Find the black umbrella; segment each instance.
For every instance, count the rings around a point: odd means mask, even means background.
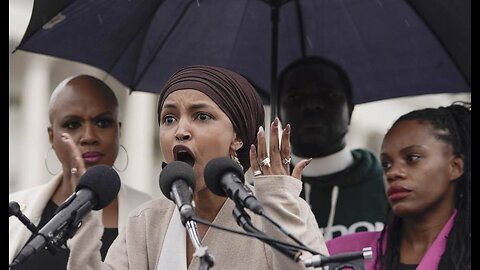
[[[152,92],[157,92],[169,76],[180,67],[193,64],[205,64],[226,67],[243,74],[253,82],[265,97],[264,102],[272,106],[272,117],[276,115],[277,95],[277,76],[279,71],[295,59],[308,55],[318,55],[337,62],[345,68],[351,78],[354,89],[354,104],[396,97],[435,93],[470,92],[470,0],[411,0],[230,0],[81,0],[59,1],[35,0],[30,23],[18,49],[49,55],[85,63],[104,70],[132,90]]]

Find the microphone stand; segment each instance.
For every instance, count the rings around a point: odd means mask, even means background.
[[[220,226],[204,221],[195,217],[191,218],[196,222],[218,229],[242,235],[256,238],[262,241],[276,249],[283,254],[295,261],[302,260],[303,264],[308,267],[313,266],[314,268],[321,267],[325,270],[335,270],[344,269],[347,267],[357,270],[364,270],[365,268],[362,260],[367,260],[372,258],[372,252],[370,247],[365,248],[360,252],[345,252],[329,256],[323,255],[303,245],[301,246],[280,241],[274,239],[269,237],[261,231],[255,228],[250,222],[250,218],[243,208],[237,206],[232,212],[236,219],[238,224],[248,232],[243,232]],[[315,255],[310,258],[298,258],[301,255],[300,250],[305,250]]]
[[[371,247],[367,247],[358,252],[348,252],[340,253],[335,255],[327,256],[315,255],[308,259],[303,260],[304,265],[307,267],[313,266],[315,268],[321,267],[326,270],[338,270],[347,268],[357,270],[365,270],[364,260],[371,260],[373,255],[372,249]]]
[[[341,253],[336,255],[328,256],[317,254],[308,259],[303,259],[303,263],[307,267],[313,266],[314,268],[321,267],[326,270],[338,270],[347,268],[351,268],[355,270],[365,270],[364,261],[372,258],[372,251],[371,247],[367,247],[360,252],[349,252]],[[232,213],[236,220],[238,225],[248,232],[265,236],[264,233],[253,226],[250,216],[246,213],[244,209],[239,203],[235,202],[236,205],[232,212]],[[299,249],[295,249],[281,244],[280,243],[257,238],[268,244],[286,256],[297,262],[301,259],[300,257],[302,254]],[[301,242],[292,235],[284,228],[277,223],[271,218],[267,214],[262,215],[271,222],[285,234],[291,238],[301,246],[305,247]]]
[[[45,247],[52,255],[56,255],[57,251],[60,249],[67,249],[66,241],[73,236],[78,229],[81,224],[75,223],[76,224],[71,224],[64,227],[58,230],[56,234],[51,234],[47,235],[40,233],[35,233],[34,236],[42,236],[45,240]],[[9,267],[11,267],[22,264],[29,258],[36,253],[37,250],[30,249],[24,254],[20,253],[16,256],[12,262]]]
[[[194,254],[194,256],[199,257],[200,263],[199,269],[202,270],[207,270],[214,265],[214,260],[212,256],[208,254],[208,247],[204,246],[202,246],[200,238],[198,234],[198,232],[197,223],[193,220],[188,220],[185,224],[189,237],[191,240],[196,250]]]
[[[86,210],[80,209],[77,211],[72,213],[68,221],[61,227],[53,233],[49,234],[40,233],[36,227],[32,224],[28,225],[24,223],[29,219],[25,217],[27,220],[20,219],[32,232],[35,231],[33,235],[43,237],[45,240],[45,248],[53,255],[55,255],[59,249],[66,249],[68,248],[66,244],[67,240],[73,237],[81,225],[81,221],[79,213]],[[11,267],[22,264],[29,258],[36,253],[37,250],[29,249],[27,253],[23,254],[20,252],[14,259],[10,266]],[[68,206],[75,197],[76,196],[71,196],[61,205],[57,209],[54,214],[54,216],[60,211]]]
[[[252,233],[261,235],[266,236],[264,233],[253,226],[250,216],[246,213],[243,207],[236,202],[235,203],[236,205],[232,212],[232,213],[236,220],[238,225],[242,227],[246,231]],[[294,249],[286,246],[282,246],[281,244],[263,239],[257,238],[262,241],[274,248],[278,251],[296,262],[299,261],[302,254],[298,249]]]
[[[18,203],[14,201],[13,201],[9,203],[9,212],[10,216],[14,215],[19,220],[34,234],[36,234],[38,233],[38,229],[22,212]]]

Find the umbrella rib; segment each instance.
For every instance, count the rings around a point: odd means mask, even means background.
[[[436,39],[442,46],[445,50],[446,54],[447,54],[454,64],[461,72],[460,72],[462,76],[469,85],[471,84],[471,73],[465,63],[459,63],[467,61],[468,57],[460,59],[459,55],[454,55],[453,50],[449,49],[451,44],[447,44],[437,29],[433,27],[431,21],[425,16],[425,12],[421,13],[420,11],[422,7],[422,5],[418,3],[413,4],[412,1],[406,1],[406,2],[424,23]],[[466,25],[471,25],[469,17],[464,16]],[[462,8],[466,10],[466,6],[462,5]],[[471,55],[471,51],[466,54]]]
[[[191,6],[194,2],[190,1],[184,8],[181,14],[177,19],[173,26],[170,29],[165,37],[160,43],[153,55],[154,56],[150,58],[148,62],[140,73],[137,79],[134,83],[134,85],[141,81],[146,72],[153,62],[159,52],[163,47],[170,36],[176,28],[180,22],[181,20],[185,15],[187,11]]]
[[[245,16],[246,12],[245,11],[246,7],[245,6],[249,4],[247,2],[244,6],[244,9],[242,13],[242,18],[239,24],[240,25],[242,25],[245,20]],[[235,39],[233,43],[234,45],[238,44],[237,41],[239,36],[240,28],[242,27],[238,27],[235,35]],[[236,46],[232,46],[231,50],[230,51],[228,59],[231,59],[231,57],[233,53],[235,50]],[[230,64],[230,60],[229,63],[226,65]],[[248,2],[250,1],[245,1]]]
[[[117,58],[112,62],[111,66],[107,69],[107,73],[105,76],[106,79],[113,69],[117,64],[120,61],[121,57],[125,51],[129,48],[132,43],[133,42],[129,42],[121,52]],[[159,5],[161,5],[161,4],[160,0],[155,8],[152,8],[152,11],[145,21],[144,24],[140,29],[142,29],[144,25],[145,25],[151,22],[151,19],[155,14],[158,9]],[[132,83],[134,84],[129,83],[131,84],[127,85],[130,90],[134,89],[136,85],[136,82]],[[135,40],[135,39],[141,32],[142,31],[137,31],[134,36],[135,37],[130,40]],[[137,62],[137,66],[138,68],[138,64]]]
[[[301,6],[299,0],[295,0],[295,5],[297,13],[298,25],[298,29],[300,45],[301,52],[302,58],[306,56],[305,40],[304,39],[305,35],[304,30],[303,18]]]

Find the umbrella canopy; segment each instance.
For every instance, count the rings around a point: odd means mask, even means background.
[[[86,1],[80,0],[60,1],[57,7],[52,6],[51,1],[35,0],[33,10],[32,19],[18,49],[59,57],[84,63],[100,68],[134,91],[157,92],[172,73],[181,67],[194,64],[206,64],[229,68],[248,77],[264,96],[264,103],[272,105],[272,116],[276,115],[276,79],[279,72],[292,61],[306,55],[317,55],[331,60],[343,66],[349,75],[354,89],[353,98],[356,104],[389,98],[434,93],[470,92],[470,0],[447,0],[440,2],[432,0],[403,1],[397,0],[301,0],[294,1],[268,0],[106,0]],[[46,10],[48,6],[52,7],[49,15]]]

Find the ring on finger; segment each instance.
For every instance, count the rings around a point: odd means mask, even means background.
[[[287,165],[289,165],[291,162],[291,157],[287,157],[289,158],[285,158],[282,160],[282,164]]]
[[[262,170],[263,172],[263,167],[266,166],[270,166],[270,161],[269,157],[266,157],[266,158],[262,160],[259,164],[261,172]]]
[[[262,171],[261,170],[257,170],[253,172],[253,175],[256,176],[262,175]]]
[[[78,171],[78,169],[74,167],[70,169],[72,170],[70,171],[72,175],[76,175]]]
[[[270,162],[270,161],[269,157],[266,157],[266,158],[262,160],[259,164],[262,166],[264,166],[268,164],[269,166]]]

